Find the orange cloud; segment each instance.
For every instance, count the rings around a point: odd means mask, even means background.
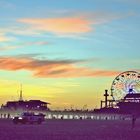
[[[19,58],[5,57],[1,57],[0,60],[0,69],[5,70],[15,71],[18,70],[28,70],[33,72],[33,76],[43,78],[59,78],[83,77],[91,77],[108,76],[113,76],[118,74],[118,72],[114,71],[100,70],[96,70],[84,67],[80,67],[75,64],[76,63],[78,63],[78,61],[66,60],[62,60],[56,61],[58,60],[53,61],[47,60],[39,60],[31,58]]]
[[[42,71],[38,72],[40,73],[35,73],[35,76],[40,77],[44,78],[42,77],[58,78],[69,78],[84,77],[108,77],[113,76],[118,74],[118,72],[112,71],[100,70],[96,70],[85,68],[80,68],[75,66],[75,68],[73,65],[69,65],[69,67],[58,70],[53,70],[48,72]]]
[[[54,18],[38,19],[32,19],[34,18],[25,19],[27,18],[23,19],[19,19],[18,22],[24,23],[30,25],[30,28],[36,30],[37,30],[45,32],[43,31],[47,32],[45,31],[51,32],[57,34],[66,34],[70,33],[68,34],[77,33],[85,33],[91,31],[91,21],[85,18],[77,17],[68,17],[70,18],[66,17],[68,18]]]

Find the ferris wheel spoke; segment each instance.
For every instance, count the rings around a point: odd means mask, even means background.
[[[124,72],[118,75],[113,81],[111,87],[111,94],[112,94],[114,99],[117,100],[119,100],[123,98],[126,94],[131,93],[136,93],[140,92],[140,74],[138,72],[132,71],[128,71]]]

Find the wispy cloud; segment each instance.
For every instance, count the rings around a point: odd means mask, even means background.
[[[16,26],[12,25],[5,28],[0,28],[0,34],[6,34],[10,33],[12,35],[19,35],[34,36],[39,36],[42,34],[40,32],[32,30],[31,29],[24,26],[25,25],[22,26],[18,24]]]
[[[5,42],[13,40],[13,38],[9,37],[5,36],[7,35],[0,34],[0,42]]]
[[[85,33],[91,31],[91,27],[90,26],[91,22],[87,19],[86,19],[79,17],[66,17],[64,18],[54,18],[34,19],[30,18],[32,19],[19,19],[18,22],[24,23],[30,25],[32,30],[36,30],[55,33],[56,34],[64,34],[71,33],[69,34],[76,33]]]
[[[49,44],[47,41],[30,41],[32,42],[27,42],[19,43],[15,45],[9,46],[6,45],[2,46],[0,44],[0,51],[5,51],[17,49],[25,47],[36,46],[45,46]],[[7,42],[6,39],[5,41]],[[2,42],[3,42],[3,41],[2,40]]]
[[[31,71],[33,72],[33,76],[43,78],[66,78],[85,77],[90,77],[109,76],[113,76],[119,73],[115,71],[101,70],[100,70],[83,67],[78,66],[78,63],[82,61],[82,60],[45,60],[41,60],[30,58],[23,58],[5,57],[0,57],[0,69],[5,70],[15,71],[20,70],[26,70]]]
[[[4,47],[0,47],[0,51],[5,51],[12,50],[17,48],[17,46],[2,46]]]
[[[45,41],[33,41],[29,42],[25,42],[19,45],[26,46],[44,46],[45,44],[45,46],[49,44],[49,42]]]
[[[58,35],[84,34],[95,30],[96,26],[95,25],[103,24],[109,22],[130,16],[132,14],[130,13],[125,14],[117,13],[112,13],[100,11],[96,11],[98,12],[92,12],[90,13],[88,12],[80,14],[79,13],[75,14],[74,13],[72,14],[76,16],[69,16],[53,18],[22,18],[17,20],[17,22],[21,23],[25,26],[26,25],[28,29],[33,31],[34,32],[40,32],[44,33],[45,32],[49,32]]]
[[[54,37],[54,35],[58,37],[63,37],[81,39],[87,39],[89,38],[85,36],[90,32],[95,32],[97,25],[100,25],[111,22],[114,20],[117,20],[125,18],[129,16],[132,16],[132,13],[116,13],[103,11],[81,12],[75,12],[69,11],[71,12],[66,11],[66,14],[57,14],[55,18],[54,15],[52,18],[48,17],[40,18],[20,18],[15,20],[15,24],[10,26],[6,28],[0,28],[0,33],[4,34],[5,35],[10,34],[11,36],[13,35],[17,35],[30,36],[30,37],[34,36],[38,36],[45,37],[45,36],[50,37]],[[0,41],[5,39],[0,36]],[[6,42],[6,37],[5,40]],[[15,25],[16,23],[16,27]]]

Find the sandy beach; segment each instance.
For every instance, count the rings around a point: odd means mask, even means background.
[[[25,124],[27,125],[20,124],[16,125],[12,123],[12,120],[0,120],[0,140],[133,140],[131,139],[139,140],[140,138],[140,122],[138,119],[135,127],[132,131],[131,128],[131,121],[129,120],[125,120],[117,121],[119,120],[114,121],[108,120],[109,121],[103,120],[99,121],[93,120],[46,120],[43,124],[39,125],[35,124]]]

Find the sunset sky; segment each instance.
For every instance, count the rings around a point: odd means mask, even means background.
[[[110,90],[113,79],[120,73],[124,71],[133,70],[140,71],[140,65],[140,0],[0,0],[0,104],[4,103],[8,100],[18,100],[20,86],[21,82],[23,86],[23,97],[25,100],[34,99],[39,99],[51,103],[50,108],[54,109],[75,108],[82,108],[85,104],[90,109],[95,108],[100,106],[100,100],[103,99],[103,94],[105,89]]]

